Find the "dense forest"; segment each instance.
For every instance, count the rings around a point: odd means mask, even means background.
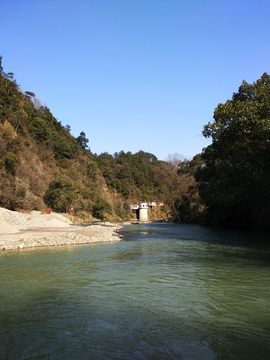
[[[168,157],[168,161],[160,161],[152,154],[142,151],[135,153],[121,151],[112,155],[105,152],[99,155],[93,154],[88,145],[89,141],[83,130],[77,138],[72,136],[70,125],[65,126],[53,116],[49,108],[41,103],[31,91],[23,92],[11,73],[5,73],[2,66],[2,57],[0,57],[0,206],[13,210],[41,210],[49,208],[59,212],[67,212],[72,203],[77,220],[88,221],[95,219],[128,219],[136,217],[130,210],[130,205],[142,202],[154,202],[164,205],[156,207],[156,211],[150,213],[151,219],[167,219],[180,223],[199,223],[204,225],[247,228],[269,229],[270,200],[270,76],[265,73],[257,82],[250,84],[244,81],[232,98],[224,104],[219,104],[214,111],[214,121],[204,126],[203,136],[212,138],[212,144],[204,149],[191,160],[184,160],[177,156]]]
[[[212,144],[205,149],[202,154],[203,167],[198,167],[195,176],[199,186],[201,200],[204,205],[204,224],[246,228],[269,229],[270,207],[270,78],[268,74],[264,73],[261,78],[251,85],[244,80],[237,93],[233,94],[232,99],[223,104],[219,104],[214,112],[214,122],[204,126],[203,136],[212,138]]]
[[[163,206],[157,206],[156,211],[151,213],[151,218],[170,219],[180,222],[178,209],[182,202],[182,208],[186,211],[185,222],[193,222],[197,216],[192,208],[199,210],[198,195],[193,174],[186,173],[180,174],[177,166],[178,162],[168,161],[160,161],[152,154],[141,151],[135,154],[128,152],[121,151],[112,155],[105,152],[99,155],[93,154],[88,146],[89,142],[83,130],[76,139],[71,133],[70,125],[65,126],[55,118],[48,107],[42,104],[32,91],[23,92],[14,78],[14,73],[4,73],[1,56],[0,61],[0,206],[13,210],[41,210],[49,208],[59,212],[67,212],[71,203],[78,219],[88,221],[93,218],[102,219],[127,219],[135,216],[130,210],[130,205],[142,202],[150,202],[163,203]]]

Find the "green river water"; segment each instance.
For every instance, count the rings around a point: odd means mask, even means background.
[[[52,360],[87,359],[270,359],[270,237],[260,233],[220,231],[190,225],[158,224],[128,225],[122,229],[123,241],[115,243],[56,247],[0,252],[0,359],[48,359]]]

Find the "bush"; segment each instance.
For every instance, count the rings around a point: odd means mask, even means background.
[[[23,199],[25,198],[26,194],[27,191],[25,187],[21,186],[18,190],[17,195],[18,199],[24,200]]]
[[[92,180],[96,180],[96,176],[98,168],[97,163],[92,161],[93,162],[90,162],[87,166],[87,174]]]
[[[29,131],[32,135],[36,141],[36,142],[41,144],[46,142],[49,138],[49,135],[48,126],[44,120],[40,118],[36,117],[35,117],[29,126]]]
[[[15,138],[9,141],[8,142],[6,146],[6,150],[9,152],[17,153],[21,151],[22,151],[22,146],[21,141],[18,137],[16,138]]]
[[[105,199],[101,198],[97,201],[99,202],[93,206],[93,216],[97,218],[98,219],[103,220],[105,216],[106,213],[111,213],[112,209],[111,205],[105,200]]]
[[[46,205],[47,205],[51,208],[57,212],[66,212],[68,207],[76,197],[75,188],[70,182],[66,180],[62,177],[58,177],[50,182],[48,189],[46,191],[43,199]]]
[[[17,164],[19,163],[19,159],[16,156],[16,155],[11,152],[7,152],[5,155],[4,164],[7,172],[11,173],[14,176],[17,170]]]
[[[177,212],[178,213],[174,214],[175,218],[174,221],[181,223],[195,223],[199,221],[200,219],[200,203],[199,198],[193,198],[188,194],[183,194],[181,198],[182,199],[176,199],[174,204]]]
[[[75,144],[75,140],[73,140],[71,136],[67,137],[65,137],[66,133],[62,132],[59,133],[55,132],[53,133],[52,142],[52,149],[55,155],[56,159],[71,159],[74,157],[75,153],[76,146]]]
[[[16,133],[14,129],[11,124],[7,121],[5,121],[4,124],[0,124],[0,135],[6,140],[10,140],[16,137]]]

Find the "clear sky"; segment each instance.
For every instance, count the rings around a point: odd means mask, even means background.
[[[4,72],[12,72],[24,91],[34,92],[39,99],[48,106],[55,117],[65,125],[70,125],[72,134],[77,137],[82,130],[86,133],[91,151],[98,154],[106,151],[112,154],[121,150],[135,152],[141,150],[155,154],[161,161],[171,154],[177,152],[190,159],[211,143],[201,135],[204,125],[211,121],[215,107],[229,99],[238,89],[244,79],[251,84],[265,72],[270,73],[270,0],[63,0],[0,0],[0,53],[3,57]]]

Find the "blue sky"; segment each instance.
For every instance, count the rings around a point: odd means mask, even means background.
[[[212,121],[213,112],[218,103],[223,103],[236,92],[244,79],[251,84],[265,72],[270,73],[270,0],[251,1],[229,0],[35,0],[0,0],[0,54],[3,58],[4,72],[12,72],[24,91],[33,91],[42,102],[47,104],[54,116],[65,125],[69,124],[73,135],[77,137],[82,130],[86,133],[91,151],[98,154],[106,151],[112,154],[121,150],[135,152],[143,150],[154,154],[163,161],[169,154],[178,153],[189,159],[211,143],[200,134],[204,125]]]

